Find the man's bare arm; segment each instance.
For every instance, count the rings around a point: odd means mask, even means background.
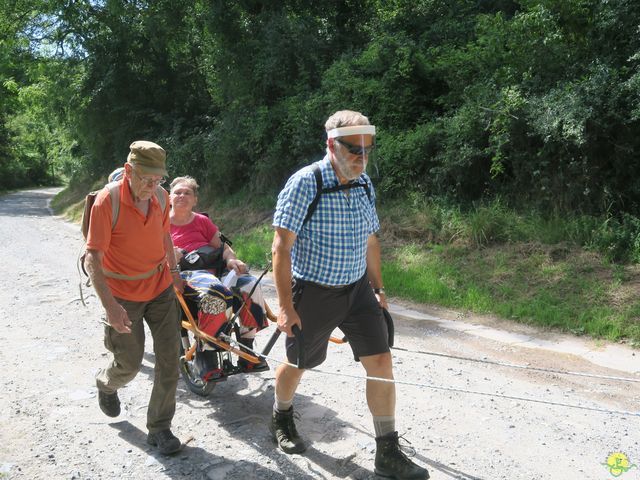
[[[85,261],[85,266],[90,277],[97,295],[106,311],[107,321],[118,333],[130,333],[131,322],[125,310],[115,299],[106,282],[106,278],[102,269],[103,252],[97,250],[89,249],[86,254]]]
[[[163,238],[163,242],[166,256],[169,267],[171,272],[173,285],[181,294],[184,289],[184,283],[178,271],[177,264],[177,260],[175,254],[175,250],[174,245],[170,233],[165,233]]]
[[[291,330],[292,326],[296,324],[302,328],[300,319],[295,310],[293,304],[292,291],[291,287],[292,283],[292,277],[291,250],[297,237],[295,233],[283,228],[277,227],[275,231],[272,247],[272,254],[274,278],[279,304],[278,327],[289,336],[293,335]]]
[[[372,287],[375,289],[383,287],[381,268],[381,251],[379,242],[377,237],[375,234],[371,234],[368,238],[367,243],[367,274]],[[381,307],[388,309],[388,307],[385,292],[375,294]]]

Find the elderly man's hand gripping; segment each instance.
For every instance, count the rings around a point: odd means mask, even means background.
[[[122,334],[127,333],[131,333],[131,328],[130,328],[132,324],[129,318],[125,309],[118,303],[115,301],[105,308],[107,317],[107,322],[113,329]]]

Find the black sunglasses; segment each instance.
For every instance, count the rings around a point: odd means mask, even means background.
[[[359,145],[354,145],[344,141],[336,137],[335,141],[339,143],[347,149],[350,154],[357,155],[368,155],[374,148],[373,144],[369,146],[364,147]]]

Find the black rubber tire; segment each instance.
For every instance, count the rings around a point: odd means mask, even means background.
[[[182,377],[189,390],[197,395],[204,397],[208,396],[212,392],[216,385],[216,382],[207,382],[201,379],[199,375],[193,367],[192,362],[186,360],[184,347],[181,340],[180,349],[179,371]],[[187,331],[184,330],[180,333],[191,341]]]
[[[190,391],[200,396],[205,397],[211,393],[216,386],[216,382],[207,382],[201,379],[199,375],[194,370],[190,361],[187,361],[184,355],[181,355],[180,360],[180,372],[183,379]]]

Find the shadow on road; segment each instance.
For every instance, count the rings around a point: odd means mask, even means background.
[[[290,456],[281,452],[272,440],[268,427],[274,401],[272,384],[274,379],[260,376],[260,383],[250,388],[248,379],[239,374],[219,383],[207,398],[199,397],[189,391],[181,379],[178,384],[177,401],[189,405],[190,409],[198,410],[211,421],[211,430],[222,428],[235,440],[243,443],[245,447],[271,459],[283,473],[281,478],[311,479],[323,477],[314,465],[331,474],[333,478],[345,478],[359,470],[357,478],[374,478],[373,472],[369,475],[357,464],[352,461],[356,454],[348,455],[344,458],[335,458],[315,448],[305,433],[306,428],[312,426],[313,419],[305,421],[304,417],[306,412],[313,409],[313,417],[322,419],[322,423],[328,424],[331,432],[322,437],[338,438],[348,436],[354,431],[361,431],[357,426],[350,424],[339,418],[334,410],[318,405],[316,398],[297,393],[296,398],[297,411],[302,415],[297,421],[302,436],[307,441],[308,449],[303,455]],[[139,372],[153,380],[153,367],[143,365]],[[262,469],[270,474],[251,478],[280,478],[278,471]],[[154,364],[154,354],[145,351],[145,360]],[[192,399],[205,401],[191,402]],[[306,464],[303,469],[299,463]]]
[[[216,466],[226,463],[229,471],[233,466],[224,457],[215,455],[201,448],[184,445],[182,450],[175,455],[167,456],[160,454],[155,448],[148,445],[146,441],[146,433],[127,421],[120,421],[109,425],[119,431],[118,435],[133,446],[153,457],[154,461],[147,461],[148,468],[153,469],[155,461],[163,467],[162,474],[172,478],[193,478],[206,473],[201,469],[202,465]],[[272,471],[264,468],[257,464],[244,461],[243,468],[256,472],[257,478],[268,476],[272,478],[285,478],[281,477],[274,476]],[[215,478],[209,476],[206,478]]]
[[[224,382],[219,383],[209,397],[199,397],[189,391],[180,379],[177,392],[178,402],[186,404],[192,409],[200,411],[203,416],[210,419],[212,430],[222,428],[230,436],[258,454],[270,458],[282,473],[269,469],[262,468],[262,476],[257,474],[254,478],[288,478],[305,479],[322,478],[328,473],[334,478],[347,478],[374,479],[379,478],[372,471],[373,465],[365,469],[352,460],[358,456],[356,452],[343,452],[343,458],[330,455],[314,447],[313,443],[305,433],[305,430],[312,430],[320,422],[327,425],[327,432],[321,436],[325,442],[351,435],[354,430],[369,435],[356,426],[341,419],[338,412],[317,403],[317,398],[296,393],[297,411],[301,413],[301,418],[296,421],[302,436],[307,440],[308,450],[302,455],[289,456],[279,451],[269,435],[268,426],[273,404],[272,378],[262,377],[261,382],[250,387],[248,380],[239,374]],[[421,455],[416,455],[416,459],[431,469],[439,471],[451,478],[462,480],[483,480],[483,479],[429,459]],[[152,378],[153,368],[144,364],[140,372]],[[147,352],[144,359],[153,364],[154,355]],[[213,461],[204,457],[195,457],[199,463]],[[233,472],[220,470],[220,474]],[[308,419],[312,411],[313,418]],[[219,467],[212,467],[214,471]]]
[[[451,478],[458,480],[485,480],[484,478],[471,475],[443,464],[426,458],[420,455],[416,455],[416,458],[420,460],[424,464],[428,465],[431,468],[428,468],[431,474],[435,470],[439,471],[447,475]]]
[[[206,416],[212,420],[212,424],[224,429],[233,437],[258,453],[274,460],[285,474],[287,478],[305,479],[322,478],[323,474],[313,466],[316,465],[325,472],[329,472],[335,478],[345,478],[362,468],[352,461],[356,454],[348,455],[344,458],[335,458],[315,448],[310,438],[305,433],[312,426],[326,423],[331,431],[331,437],[340,438],[350,434],[347,430],[357,430],[357,427],[337,418],[338,413],[329,408],[319,405],[316,398],[297,393],[295,398],[296,410],[301,415],[296,423],[308,446],[307,451],[300,456],[291,456],[281,452],[271,438],[268,426],[272,411],[274,399],[271,378],[262,378],[262,382],[248,391],[249,385],[246,378],[239,377],[219,387],[218,395],[231,398],[232,405],[227,401],[220,402],[218,398],[210,398],[208,404],[215,408]],[[305,418],[311,408],[313,412],[313,419]],[[301,468],[300,463],[307,464]]]

